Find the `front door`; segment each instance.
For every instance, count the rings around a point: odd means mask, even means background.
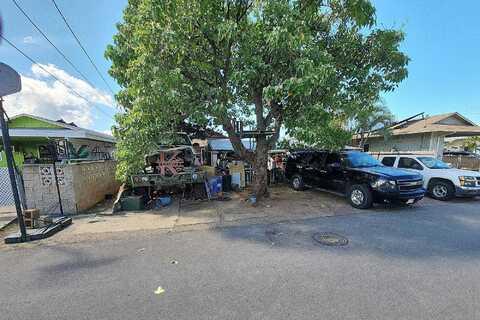
[[[324,173],[321,177],[323,181],[322,182],[328,189],[340,192],[344,192],[345,186],[345,177],[344,168],[342,164],[341,155],[337,153],[329,153],[326,159],[324,169]]]
[[[310,173],[309,174],[309,180],[311,185],[314,186],[324,188],[326,187],[323,184],[322,176],[326,173],[324,165],[327,154],[326,152],[315,152],[312,156],[309,166]]]

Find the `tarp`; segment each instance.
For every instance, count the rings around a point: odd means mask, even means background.
[[[234,151],[233,147],[229,139],[209,139],[208,141],[209,147],[210,147],[212,151]],[[255,141],[250,139],[242,139],[242,142],[246,149],[250,150],[254,150],[255,148]]]

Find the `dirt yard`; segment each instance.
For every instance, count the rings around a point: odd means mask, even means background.
[[[73,242],[80,241],[85,237],[91,238],[96,237],[100,239],[105,236],[120,232],[145,231],[170,232],[254,223],[271,222],[322,216],[332,216],[342,214],[351,213],[353,209],[341,197],[312,190],[297,192],[283,185],[270,188],[270,197],[254,205],[249,202],[249,190],[225,194],[226,200],[182,201],[175,199],[170,206],[157,210],[122,212],[111,215],[111,202],[106,202],[98,205],[87,213],[82,215],[73,216],[73,225],[46,241]],[[0,233],[2,237],[17,230],[15,224]]]

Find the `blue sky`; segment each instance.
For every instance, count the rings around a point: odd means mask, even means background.
[[[407,53],[411,59],[409,66],[409,77],[399,87],[395,92],[385,95],[386,103],[396,115],[401,118],[423,111],[429,114],[437,114],[457,111],[478,123],[480,122],[480,31],[478,25],[478,15],[480,11],[480,0],[464,0],[455,2],[443,0],[374,0],[377,11],[377,22],[386,27],[394,27],[401,28],[406,34],[406,39],[402,46],[403,51]]]
[[[380,26],[400,28],[407,33],[402,48],[410,57],[409,76],[395,92],[384,95],[387,105],[399,119],[424,111],[428,114],[434,114],[458,111],[476,122],[480,122],[480,30],[477,23],[480,1],[466,0],[455,3],[437,0],[373,0],[377,10],[377,21]],[[100,131],[108,131],[114,121],[103,113],[113,115],[116,111],[107,88],[87,60],[66,28],[50,0],[16,0],[50,38],[77,66],[93,83],[96,88],[90,88],[78,80],[79,76],[54,50],[29,23],[10,0],[1,0],[0,11],[4,25],[4,35],[33,58],[95,102],[95,108],[86,105],[37,67],[32,67],[31,63],[12,49],[3,41],[0,45],[0,61],[9,64],[22,74],[24,83],[24,92],[6,98],[6,107],[9,113],[29,112],[56,119],[60,117]],[[128,0],[95,1],[56,0],[58,4],[112,88],[117,91],[118,85],[106,74],[110,64],[103,56],[106,45],[112,42],[112,35],[116,32],[115,23],[121,20],[122,11]]]

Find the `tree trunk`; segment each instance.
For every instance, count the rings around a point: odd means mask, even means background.
[[[257,140],[256,150],[255,154],[255,158],[253,163],[253,167],[255,174],[253,186],[253,190],[257,200],[261,199],[268,196],[268,149],[268,145],[265,137],[259,137]]]

